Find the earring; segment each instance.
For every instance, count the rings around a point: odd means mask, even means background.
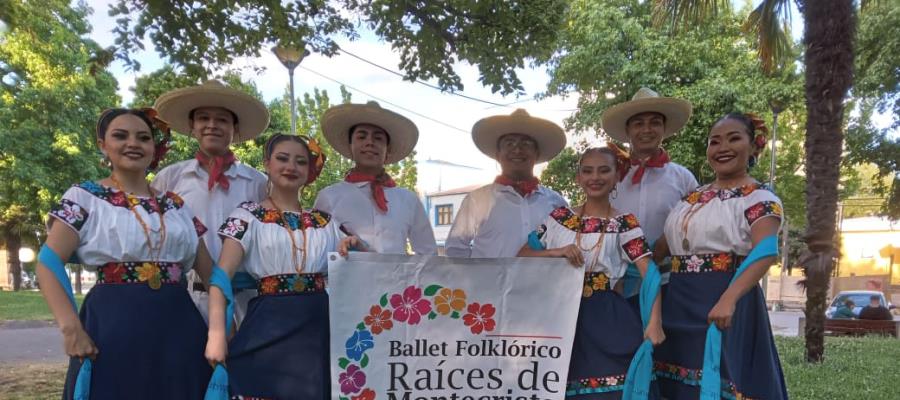
[[[102,156],[100,163],[101,167],[103,167],[107,169],[112,169],[112,166],[111,161],[109,157],[106,153],[102,153],[101,152]]]
[[[611,197],[612,199],[616,199],[617,197],[617,187],[614,186],[613,190],[611,192]]]
[[[271,194],[273,185],[271,180],[268,176],[267,179],[266,190],[267,196],[270,196]]]

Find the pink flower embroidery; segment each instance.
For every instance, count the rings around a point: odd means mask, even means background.
[[[471,303],[467,309],[468,313],[463,318],[464,324],[470,327],[472,334],[479,334],[485,331],[491,331],[495,328],[496,322],[491,318],[495,314],[496,310],[491,304],[480,305],[479,303]]]
[[[366,375],[359,367],[354,364],[350,364],[345,372],[341,372],[339,376],[339,380],[341,387],[341,391],[343,394],[358,393],[365,384],[366,382]]]
[[[687,262],[687,266],[686,270],[689,272],[700,272],[700,267],[703,265],[704,261],[699,257],[695,255],[693,255]]]
[[[402,296],[399,294],[393,294],[390,299],[391,306],[394,307],[393,318],[398,321],[402,322],[406,322],[411,325],[417,325],[421,320],[421,316],[429,313],[432,309],[431,305],[429,301],[421,298],[422,294],[422,290],[413,286],[409,286],[404,291]]]
[[[709,202],[711,200],[717,195],[717,191],[711,190],[706,190],[708,191],[704,191],[701,195],[700,202],[703,203]]]
[[[181,269],[180,267],[176,265],[172,265],[172,266],[167,267],[168,276],[169,280],[175,283],[179,282],[181,278]]]

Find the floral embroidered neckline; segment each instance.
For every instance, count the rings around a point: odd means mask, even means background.
[[[301,220],[303,228],[321,228],[326,226],[330,221],[330,214],[314,209],[300,213],[289,211],[285,211],[282,219],[282,214],[277,210],[264,207],[258,203],[250,201],[239,204],[239,207],[248,211],[261,222],[266,223],[274,223],[284,227],[286,222],[291,230],[296,230],[301,228]]]
[[[184,201],[176,194],[171,192],[167,192],[157,196],[155,202],[149,197],[132,196],[132,201],[134,206],[139,206],[149,213],[159,212],[164,213],[172,209],[179,209],[183,207]],[[128,208],[128,198],[124,193],[120,191],[93,181],[86,181],[74,186],[84,190],[96,197],[109,203],[114,206],[119,207]]]
[[[600,232],[613,233],[625,232],[633,229],[639,227],[638,219],[632,214],[621,214],[611,218],[589,217],[581,217],[572,210],[567,207],[559,207],[551,212],[550,216],[566,228],[575,232],[588,233],[596,233]]]
[[[751,183],[734,188],[726,189],[712,189],[710,184],[703,186],[685,196],[682,200],[689,204],[706,203],[716,198],[718,198],[723,201],[730,199],[747,196],[757,190],[770,190],[767,185],[759,183]]]

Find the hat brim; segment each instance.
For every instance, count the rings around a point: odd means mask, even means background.
[[[195,109],[205,107],[218,107],[226,109],[234,113],[238,119],[238,127],[231,142],[236,143],[252,139],[258,136],[268,127],[270,116],[266,106],[260,101],[250,95],[231,88],[223,87],[195,86],[167,92],[158,98],[154,107],[162,118],[177,132],[191,136],[190,112]]]
[[[602,114],[602,128],[610,137],[624,143],[629,143],[626,127],[628,119],[635,115],[647,112],[656,112],[665,116],[665,129],[663,137],[669,137],[675,134],[686,125],[692,114],[692,106],[690,102],[682,99],[659,97],[634,100],[619,104],[608,109]]]
[[[538,145],[538,156],[535,163],[546,162],[554,158],[566,145],[566,137],[564,131],[555,123],[540,118],[509,115],[499,115],[482,119],[475,124],[472,129],[472,139],[478,149],[492,159],[497,159],[498,141],[502,136],[509,134],[521,134],[531,137]]]
[[[350,144],[350,130],[354,125],[367,124],[377,126],[384,130],[390,138],[389,151],[385,159],[385,164],[392,164],[400,161],[407,157],[414,149],[419,135],[416,125],[409,119],[395,112],[367,104],[342,104],[328,109],[322,116],[322,128],[326,141],[340,154],[347,158],[353,159]]]

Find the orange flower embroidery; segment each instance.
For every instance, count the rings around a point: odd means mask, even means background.
[[[717,254],[712,260],[712,271],[728,271],[731,263],[731,257],[727,254]],[[674,268],[674,262],[673,265]]]

